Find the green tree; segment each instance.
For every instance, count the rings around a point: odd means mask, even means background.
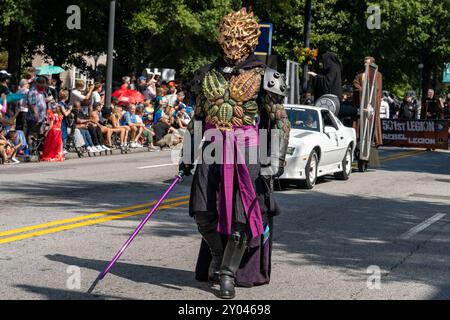
[[[209,1],[193,0],[148,0],[138,2],[139,9],[132,12],[123,19],[124,23],[121,27],[121,38],[125,35],[126,39],[132,45],[118,48],[118,59],[124,62],[129,61],[123,65],[132,65],[138,73],[144,66],[163,67],[169,67],[178,70],[179,74],[184,77],[191,76],[195,70],[216,58],[220,52],[217,42],[217,31],[221,18],[231,10],[239,8],[241,1],[235,0],[213,0]],[[121,13],[127,14],[122,8]]]
[[[23,50],[22,39],[23,34],[33,29],[34,22],[31,15],[31,10],[32,4],[31,0],[24,0],[20,1],[10,0],[2,0],[0,3],[0,51],[5,48],[8,52],[8,69],[13,75],[13,81],[16,81],[20,77],[21,59]]]

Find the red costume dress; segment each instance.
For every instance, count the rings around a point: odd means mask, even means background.
[[[41,161],[54,162],[62,162],[65,160],[63,152],[62,143],[62,136],[61,125],[63,120],[63,116],[56,114],[49,110],[47,114],[49,120],[53,122],[53,124],[48,133],[44,143],[43,152],[41,159]]]

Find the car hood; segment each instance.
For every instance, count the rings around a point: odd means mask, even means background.
[[[307,137],[311,137],[318,133],[319,132],[308,131],[310,130],[295,129],[291,129],[291,137],[299,139],[302,139]]]

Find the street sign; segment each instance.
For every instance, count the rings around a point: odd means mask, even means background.
[[[267,63],[268,59],[272,52],[272,42],[273,28],[273,24],[269,23],[260,23],[260,26],[261,34],[258,41],[258,44],[255,51],[255,55],[259,57],[260,59],[266,63]]]
[[[443,83],[450,83],[450,62],[446,63],[445,63],[444,67],[443,76]]]

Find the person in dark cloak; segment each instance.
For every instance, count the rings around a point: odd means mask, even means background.
[[[224,155],[223,162],[216,160],[212,163],[202,162],[197,164],[192,183],[189,213],[195,220],[203,239],[200,248],[196,269],[196,279],[200,281],[209,281],[214,284],[220,283],[219,297],[226,299],[235,298],[235,285],[249,287],[269,283],[271,270],[271,254],[273,231],[273,217],[280,213],[273,197],[273,179],[283,174],[286,154],[289,138],[290,124],[282,103],[287,90],[284,76],[264,65],[253,53],[256,47],[260,33],[258,24],[252,13],[244,8],[237,12],[233,12],[225,16],[220,26],[219,42],[225,55],[199,71],[193,81],[192,90],[196,95],[196,106],[194,116],[188,127],[191,137],[186,139],[183,148],[183,157],[179,167],[186,175],[190,175],[193,168],[195,143],[194,134],[195,125],[200,124],[203,133],[216,129],[224,141],[224,153],[230,154],[236,152],[232,161],[241,156],[239,147],[243,147],[245,154],[240,162],[228,161]],[[251,161],[250,155],[260,147],[259,133],[264,130],[270,134],[271,129],[277,129],[279,142],[277,150],[270,150],[271,163],[262,162],[258,151],[257,161]],[[243,132],[250,138],[240,145],[234,138]],[[206,141],[201,148],[205,152],[212,142]],[[279,162],[274,167],[273,162]]]
[[[342,101],[342,81],[341,77],[342,71],[342,64],[336,54],[329,52],[324,53],[322,56],[324,74],[320,75],[313,72],[308,72],[313,78],[313,82],[314,98],[317,102],[323,95],[328,94],[335,95],[339,101]]]

